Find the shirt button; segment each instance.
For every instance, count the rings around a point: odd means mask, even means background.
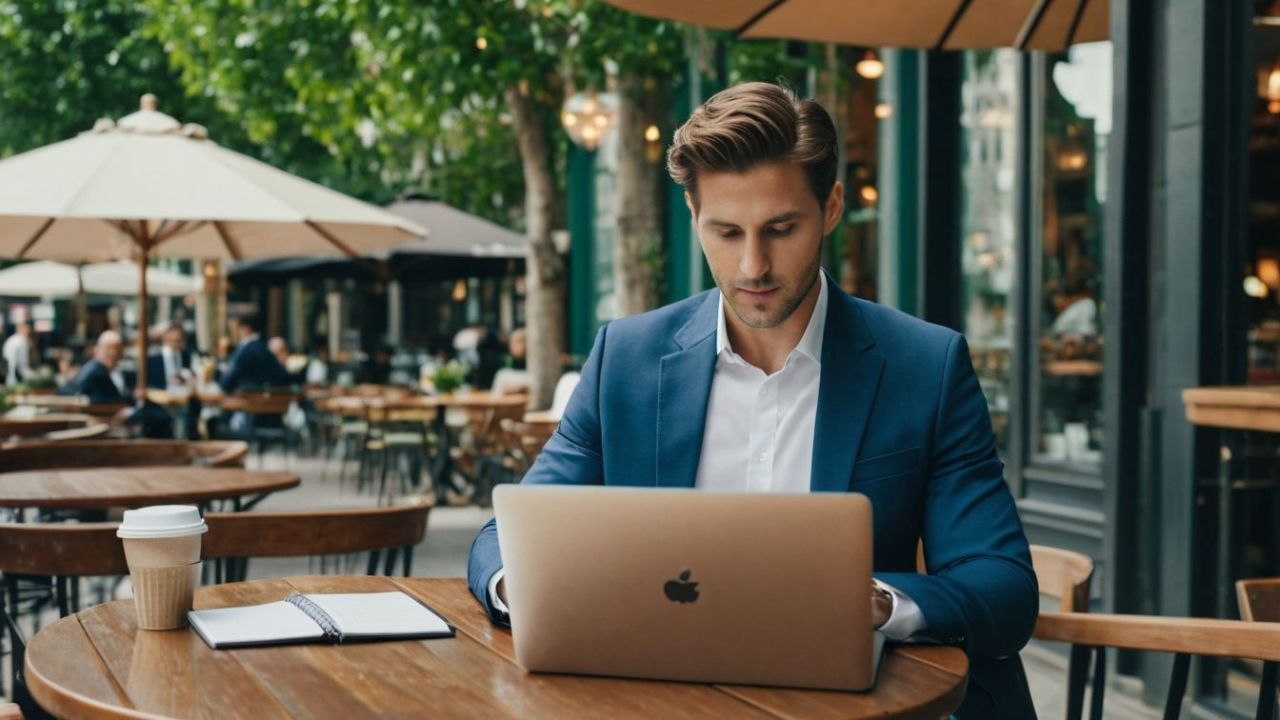
[[[759,454],[758,460],[761,462],[765,462],[768,458],[768,452],[763,452]]]

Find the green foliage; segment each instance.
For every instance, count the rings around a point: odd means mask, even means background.
[[[466,364],[456,360],[452,360],[436,367],[431,376],[432,385],[437,393],[442,394],[452,393],[463,386],[470,371],[470,367]]]

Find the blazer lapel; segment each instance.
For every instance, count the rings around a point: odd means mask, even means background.
[[[822,353],[822,362],[811,469],[811,492],[848,492],[855,462],[878,389],[884,365],[883,357],[874,350],[874,339],[857,306],[857,301],[843,293],[832,282]]]
[[[715,339],[719,293],[712,291],[674,338],[680,349],[661,358],[658,382],[658,415],[655,485],[671,487],[694,487],[699,462],[708,402],[717,359]]]

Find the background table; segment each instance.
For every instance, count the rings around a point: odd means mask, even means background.
[[[1280,386],[1220,386],[1184,389],[1183,395],[1186,417],[1192,425],[1222,429],[1217,484],[1218,502],[1216,582],[1216,617],[1234,617],[1234,581],[1238,579],[1239,549],[1234,541],[1236,492],[1242,490],[1257,489],[1257,485],[1238,475],[1237,470],[1243,470],[1243,457],[1247,444],[1243,434],[1249,432],[1280,433]]]
[[[295,473],[251,471],[239,468],[213,468],[198,466],[146,466],[142,467],[110,467],[75,469],[48,469],[0,473],[0,507],[30,507],[95,509],[169,503],[193,503],[219,499],[237,499],[250,495],[261,495],[299,485],[301,480]]]
[[[212,651],[192,631],[138,632],[131,600],[110,602],[65,618],[41,630],[27,646],[26,680],[36,700],[56,715],[71,718],[124,718],[144,713],[184,717],[325,718],[374,717],[456,717],[555,718],[594,717],[771,718],[939,718],[951,712],[962,700],[968,665],[962,651],[950,647],[918,646],[893,649],[884,660],[876,689],[869,693],[827,692],[526,673],[514,663],[510,633],[492,626],[461,580],[331,576],[277,579],[201,588],[195,600],[199,609],[279,600],[290,592],[370,592],[402,589],[432,606],[458,628],[457,638],[341,645],[303,645]]]

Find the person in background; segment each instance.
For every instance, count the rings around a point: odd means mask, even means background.
[[[498,335],[497,329],[493,327],[487,327],[476,346],[477,362],[473,370],[473,386],[480,388],[491,388],[496,373],[505,365],[507,352],[507,348]]]
[[[280,336],[274,336],[268,340],[268,348],[281,365],[285,369],[290,385],[300,385],[305,383],[305,368],[301,368],[296,372],[290,372],[288,368],[288,363],[290,355],[290,349],[286,340]]]
[[[527,359],[527,331],[524,327],[513,330],[508,341],[508,350],[509,356],[508,367],[518,370],[525,370]]]
[[[100,335],[94,348],[93,356],[82,366],[76,376],[60,390],[60,394],[86,396],[91,404],[114,403],[126,403],[130,401],[130,389],[127,385],[123,373],[118,366],[124,350],[123,341],[119,333],[109,329]]]
[[[183,386],[188,385],[192,376],[190,371],[191,355],[185,346],[185,334],[180,325],[173,323],[166,327],[162,336],[162,344],[159,351],[150,355],[147,361],[147,387],[161,390],[174,386]]]
[[[244,388],[281,387],[290,383],[286,369],[261,338],[259,320],[256,315],[250,313],[239,316],[235,323],[235,332],[238,342],[227,363],[226,369],[217,381],[224,393],[230,394]]]
[[[123,340],[117,331],[107,330],[100,335],[94,348],[93,356],[80,369],[75,378],[59,389],[59,394],[85,396],[91,404],[131,403],[131,391],[119,366],[124,350]],[[111,420],[112,424],[137,426],[143,437],[155,439],[168,439],[173,437],[172,422],[167,412],[153,405],[143,405],[122,408]]]
[[[80,365],[76,362],[76,354],[72,350],[64,349],[58,353],[57,360],[57,366],[55,378],[60,389],[75,379],[80,369]]]
[[[12,387],[34,376],[34,369],[31,360],[34,345],[32,341],[32,328],[30,323],[24,321],[18,323],[14,334],[5,340],[2,351],[6,372],[6,385]]]
[[[304,380],[307,385],[322,385],[328,383],[328,349],[326,343],[318,341],[311,354],[311,358],[306,367]]]

